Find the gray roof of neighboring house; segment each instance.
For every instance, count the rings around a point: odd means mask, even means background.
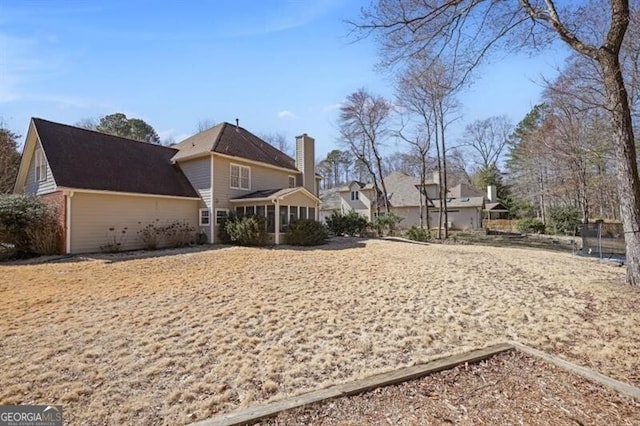
[[[228,123],[224,122],[209,129],[194,135],[173,146],[180,151],[173,157],[174,161],[195,157],[212,152],[233,156],[264,163],[279,167],[296,171],[295,160],[245,129]]]
[[[373,183],[365,183],[357,181],[354,180],[349,183],[348,184],[333,188],[331,188],[337,191],[342,192],[350,191],[351,187],[354,183],[358,185],[361,190],[366,190],[375,188]]]
[[[498,201],[499,202],[486,203],[485,208],[485,210],[490,211],[497,211],[495,212],[504,211],[508,211],[508,209],[502,202]]]
[[[415,177],[409,176],[399,171],[395,171],[384,178],[385,184],[388,194],[388,198],[392,207],[416,207],[420,205],[420,193],[418,189],[420,186],[420,179]],[[469,186],[464,184],[460,184],[450,190],[449,195],[453,193],[458,194],[462,193],[464,196],[452,197],[447,199],[448,208],[457,208],[480,207],[484,206],[484,197],[475,190]],[[340,208],[340,197],[339,192],[344,192],[350,190],[349,186],[355,182],[360,185],[361,189],[366,189],[373,188],[373,184],[365,184],[355,181],[348,185],[329,189],[321,190],[320,195],[322,202],[321,210],[334,210]],[[437,200],[431,200],[430,206],[437,204]],[[435,185],[435,182],[426,182],[425,185]]]
[[[385,177],[384,180],[390,204],[394,207],[415,206],[420,206],[420,192],[416,186],[420,186],[420,179],[415,177],[409,176],[401,172],[397,171]]]
[[[460,183],[449,190],[447,195],[452,198],[469,197],[482,197],[485,195],[476,189],[469,185],[464,183]]]
[[[390,202],[392,207],[408,207],[420,205],[420,196],[418,188],[420,185],[420,179],[415,177],[409,176],[401,172],[397,171],[392,173],[384,178]],[[457,194],[463,194],[446,199],[448,208],[457,208],[480,207],[484,206],[484,197],[471,187],[465,184],[460,184],[450,190],[448,195]],[[438,201],[433,199],[431,205],[435,205]],[[433,184],[433,182],[427,182],[426,185]]]
[[[71,188],[187,197],[199,197],[178,165],[171,164],[171,159],[178,150],[169,147],[143,142],[49,121],[34,117],[32,120],[57,186]]]
[[[340,188],[336,187],[334,188],[320,190],[319,197],[321,201],[320,210],[339,210],[341,207],[340,196],[339,192]]]
[[[482,207],[484,204],[484,197],[462,197],[458,198],[447,198],[447,208],[459,208],[478,207]]]

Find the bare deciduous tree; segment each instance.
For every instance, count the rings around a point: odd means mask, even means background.
[[[640,286],[640,178],[638,174],[634,133],[629,96],[623,76],[620,53],[631,18],[629,0],[612,0],[608,1],[607,24],[602,32],[583,25],[584,17],[604,13],[596,1],[588,4],[566,4],[559,10],[554,0],[487,1],[379,0],[376,5],[364,12],[363,21],[356,26],[366,34],[376,32],[386,55],[384,62],[394,64],[425,52],[434,57],[445,55],[467,70],[467,75],[478,65],[490,49],[501,46],[510,50],[525,47],[542,47],[542,42],[558,38],[577,53],[596,62],[602,75],[606,106],[612,125],[611,139],[616,157],[618,189],[620,194],[620,208],[626,243],[627,283]]]
[[[340,109],[339,127],[342,140],[349,148],[354,157],[364,165],[372,176],[374,185],[379,192],[378,181],[382,187],[382,194],[381,198],[384,204],[386,213],[389,214],[389,205],[383,173],[383,163],[380,148],[389,134],[389,127],[393,109],[391,103],[382,97],[371,94],[365,89],[361,88],[347,97]],[[376,202],[376,207],[378,215],[380,214],[380,203]]]
[[[477,120],[467,125],[464,134],[462,141],[462,145],[470,149],[476,159],[477,166],[483,169],[487,169],[498,164],[513,127],[507,117],[503,116],[495,116],[482,120]]]
[[[277,133],[268,133],[260,134],[259,137],[273,146],[291,157],[295,157],[295,150],[292,144],[289,142],[284,134],[275,132]]]
[[[200,119],[197,124],[196,129],[198,133],[202,132],[211,128],[215,127],[216,123],[215,120],[209,119]]]
[[[405,109],[419,118],[423,129],[431,135],[435,144],[438,167],[440,192],[439,197],[439,213],[438,238],[442,238],[442,229],[444,224],[444,237],[448,239],[447,184],[447,163],[446,130],[449,124],[457,118],[451,118],[458,108],[455,96],[461,87],[460,83],[461,79],[454,64],[446,64],[441,61],[420,57],[410,61],[398,81],[398,102]]]

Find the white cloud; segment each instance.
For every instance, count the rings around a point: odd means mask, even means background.
[[[282,110],[277,113],[278,118],[283,119],[295,119],[296,117],[296,115],[290,111],[286,110]]]
[[[332,111],[340,109],[344,104],[342,102],[338,102],[333,104],[327,105],[323,108],[325,112],[328,111]]]

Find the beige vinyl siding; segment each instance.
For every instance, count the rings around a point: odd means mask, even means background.
[[[461,208],[459,209],[451,209],[448,214],[448,221],[451,222],[451,229],[458,230],[466,230],[479,228],[481,224],[480,222],[481,214],[477,208]],[[430,209],[431,226],[435,228],[438,226],[439,215],[438,210]],[[443,216],[443,222],[444,220],[444,214]]]
[[[43,153],[43,158],[45,162],[46,178],[44,181],[39,181],[36,177],[36,152],[38,151],[43,152],[40,142],[37,141],[36,149],[34,150],[28,170],[27,178],[25,183],[24,192],[25,194],[36,195],[43,195],[56,191],[56,185],[50,167]]]
[[[197,229],[199,201],[195,200],[109,194],[97,194],[76,192],[71,199],[71,253],[98,252],[107,242],[113,242],[115,235],[115,242],[120,242],[123,250],[143,248],[136,232],[150,223],[155,223],[157,218],[159,224],[164,225],[179,221],[188,223],[192,228]],[[108,230],[113,227],[113,231]]]
[[[259,190],[288,188],[289,176],[296,172],[275,169],[245,162],[240,159],[236,159],[232,160],[225,158],[214,156],[215,161],[214,166],[214,192],[216,200],[216,208],[227,208],[219,203],[227,204],[227,200],[241,196]],[[230,184],[230,167],[232,163],[250,168],[250,187],[248,190],[242,189],[231,189]]]
[[[347,213],[348,211],[353,210],[364,217],[368,220],[373,220],[372,214],[373,214],[371,206],[372,204],[371,200],[374,194],[372,190],[362,190],[358,189],[359,193],[359,199],[352,201],[351,198],[351,191],[340,191],[341,207],[342,213]],[[356,190],[355,186],[353,190]]]
[[[295,170],[280,170],[269,167],[265,167],[244,161],[239,158],[232,159],[224,157],[220,157],[214,154],[213,173],[213,195],[216,209],[228,209],[232,211],[236,208],[229,203],[229,199],[240,197],[247,194],[265,189],[289,188],[289,176],[298,174]],[[241,189],[231,189],[231,164],[236,164],[240,166],[245,166],[251,168],[250,177],[249,190]],[[217,224],[214,231],[218,232]]]
[[[194,188],[198,193],[202,199],[200,203],[200,208],[207,208],[210,212],[211,219],[214,215],[212,199],[211,176],[211,156],[185,161],[178,162],[181,169]],[[210,234],[211,226],[207,225],[205,226],[198,226],[199,232],[203,232],[208,236],[208,241],[213,241]]]
[[[290,195],[284,197],[284,199],[280,201],[280,205],[288,205],[297,206],[312,207],[317,209],[316,201],[310,198],[306,193],[301,192],[297,192]]]
[[[391,212],[404,219],[397,225],[397,229],[407,229],[413,226],[420,226],[420,210],[418,206],[413,207],[392,207]],[[426,214],[424,217],[424,223],[426,226]]]
[[[289,178],[290,175],[296,175],[295,171],[280,170],[245,162],[241,159],[231,159],[214,155],[214,196],[216,209],[229,209],[231,212],[235,207],[230,204],[228,200],[260,190],[288,188]],[[235,164],[248,167],[250,168],[250,190],[230,189],[230,164]]]
[[[452,224],[452,229],[460,230],[464,230],[473,229],[480,227],[480,212],[475,208],[462,208],[457,212],[450,212],[448,216],[449,222],[453,223]]]

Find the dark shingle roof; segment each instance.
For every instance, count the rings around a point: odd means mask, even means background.
[[[57,185],[62,187],[185,197],[199,197],[178,166],[171,163],[171,158],[177,153],[176,149],[133,140],[57,123],[33,117],[33,122]]]
[[[273,195],[281,191],[283,189],[281,188],[277,188],[279,189],[274,189],[260,190],[234,198],[235,200],[252,199],[256,198],[259,199],[271,197]]]
[[[245,129],[228,123],[224,122],[209,129],[192,136],[174,146],[180,151],[172,158],[176,161],[209,152],[213,152],[243,158],[297,171],[295,164],[295,160]]]
[[[301,191],[306,191],[306,189],[299,187],[292,188],[285,188],[273,189],[261,190],[257,191],[234,198],[229,201],[236,202],[251,200],[261,200],[270,199],[274,200],[279,198],[281,199],[291,194]],[[314,198],[317,198],[312,194],[310,195]]]

